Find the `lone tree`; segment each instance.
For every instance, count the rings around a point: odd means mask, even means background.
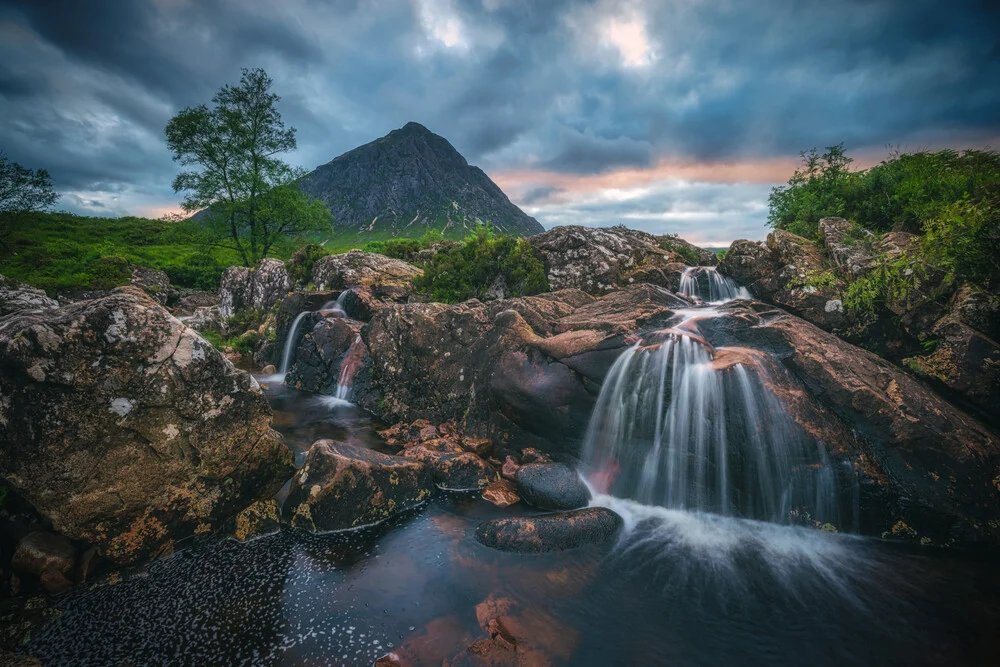
[[[58,195],[53,191],[51,177],[45,169],[32,170],[10,160],[4,155],[0,153],[0,245],[9,251],[8,239],[13,231],[15,219],[17,215],[48,208],[58,199]]]
[[[281,97],[270,91],[272,80],[262,69],[244,69],[238,86],[224,85],[212,99],[213,106],[201,105],[184,109],[170,120],[165,129],[168,145],[176,162],[197,169],[182,171],[173,182],[174,191],[187,193],[182,205],[187,212],[202,210],[195,219],[202,224],[209,244],[235,249],[246,266],[254,266],[283,238],[329,227],[332,215],[323,203],[308,197],[292,184],[302,174],[276,156],[296,148],[295,128],[287,128],[275,106]]]

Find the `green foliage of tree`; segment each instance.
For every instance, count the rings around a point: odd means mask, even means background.
[[[311,243],[305,245],[295,252],[291,258],[286,264],[287,269],[294,284],[299,285],[306,285],[310,283],[314,264],[319,259],[332,253],[320,244]]]
[[[17,216],[51,207],[59,197],[54,191],[49,173],[43,169],[30,169],[8,159],[4,154],[0,153],[0,243],[9,253],[12,249],[8,242]]]
[[[825,217],[843,217],[854,221],[875,232],[902,231],[923,233],[925,223],[946,213],[948,208],[964,200],[976,202],[986,196],[1000,179],[1000,153],[990,150],[920,152],[909,154],[896,153],[868,170],[850,171],[852,159],[844,153],[843,144],[827,148],[822,155],[815,149],[802,153],[803,167],[795,171],[787,185],[773,188],[769,197],[769,225],[816,240],[818,219]]]
[[[205,242],[234,250],[246,266],[254,266],[284,238],[309,233],[329,226],[331,218],[328,208],[318,200],[312,200],[294,186],[294,181],[304,173],[292,168],[278,157],[296,147],[295,128],[286,128],[276,107],[280,97],[270,90],[272,81],[262,69],[244,69],[238,86],[225,85],[212,99],[213,106],[201,105],[184,109],[170,120],[165,129],[168,145],[178,163],[196,168],[183,171],[173,181],[174,192],[187,192],[183,206],[188,212],[202,210]]]
[[[850,164],[854,161],[845,155],[843,143],[826,148],[826,153],[820,154],[815,148],[800,153],[804,167],[795,171],[787,185],[772,188],[769,198],[769,224],[773,227],[782,229],[807,238],[816,238],[818,220],[823,217],[845,216],[848,184],[851,179]]]
[[[486,298],[492,286],[502,281],[509,296],[521,296],[541,293],[549,290],[543,263],[536,255],[529,242],[525,239],[506,235],[495,235],[490,227],[481,225],[460,244],[441,250],[424,265],[424,274],[414,281],[415,287],[430,294],[431,300],[449,303],[455,303],[472,298]]]
[[[681,241],[676,234],[661,236],[658,242],[660,247],[665,250],[679,254],[684,260],[686,264],[693,266],[699,265],[701,258],[700,251]]]

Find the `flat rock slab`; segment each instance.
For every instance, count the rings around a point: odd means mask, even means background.
[[[378,523],[396,514],[418,506],[432,495],[433,479],[430,469],[422,462],[384,454],[362,447],[337,443],[331,440],[319,440],[310,449],[304,466],[293,478],[289,495],[284,507],[284,519],[294,527],[315,531],[331,531],[358,528]]]
[[[586,506],[592,495],[576,473],[563,463],[532,463],[519,467],[514,477],[518,493],[525,502],[540,509],[555,510],[575,509]]]
[[[613,537],[623,525],[623,519],[613,511],[600,507],[592,507],[578,510],[531,517],[509,517],[490,520],[480,524],[476,531],[476,539],[486,546],[503,551],[519,553],[540,553],[570,549],[590,544],[604,543]]]

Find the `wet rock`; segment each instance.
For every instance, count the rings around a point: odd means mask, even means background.
[[[460,304],[417,303],[386,307],[361,332],[369,351],[369,386],[356,397],[359,404],[387,421],[410,421],[423,417],[436,424],[456,418],[468,436],[491,438],[498,446],[507,438],[518,438],[525,444],[542,449],[572,447],[581,439],[601,380],[627,342],[624,338],[639,328],[662,325],[673,316],[673,309],[690,305],[656,285],[637,285],[595,300],[577,290],[485,303],[473,300]]]
[[[490,439],[482,438],[474,438],[462,437],[461,442],[462,448],[482,458],[487,458],[493,453],[493,443]]]
[[[242,542],[258,537],[276,532],[280,529],[281,518],[278,502],[274,499],[257,501],[236,515],[235,522],[234,537]]]
[[[426,501],[432,495],[433,481],[430,469],[420,461],[380,453],[365,448],[320,439],[310,449],[303,467],[294,477],[288,497],[284,505],[283,518],[294,527],[315,531],[329,531],[355,528],[378,523],[398,513],[414,508]]]
[[[489,502],[499,507],[507,507],[521,501],[520,497],[516,491],[516,486],[510,479],[501,479],[493,482],[486,487],[483,491],[483,498]]]
[[[402,454],[405,458],[425,462],[432,471],[435,483],[440,489],[452,491],[465,491],[482,489],[496,478],[496,474],[486,461],[471,453],[453,449],[454,445],[447,441],[439,439],[406,448]]]
[[[349,360],[359,366],[367,351],[359,340],[359,333],[363,323],[339,316],[323,318],[319,313],[304,320],[301,326],[305,330],[299,337],[294,356],[294,362],[285,380],[285,384],[306,391],[328,394],[335,394],[341,375],[341,370],[348,358],[356,341],[361,347],[352,351],[360,358]],[[309,322],[315,322],[310,329]],[[353,380],[353,375],[347,381]]]
[[[860,531],[878,536],[902,520],[919,535],[936,543],[1000,539],[1000,533],[989,508],[1000,506],[1000,489],[994,482],[1000,472],[1000,441],[977,421],[886,360],[847,343],[795,316],[773,312],[766,321],[753,313],[752,305],[737,304],[723,308],[721,317],[697,324],[713,347],[741,345],[768,350],[761,360],[780,359],[780,367],[760,370],[770,390],[775,392],[803,431],[828,450],[831,459],[845,462],[857,475],[861,490]]]
[[[612,539],[623,525],[622,517],[602,506],[571,511],[530,517],[506,517],[487,521],[480,524],[476,531],[476,539],[486,546],[500,550],[521,553],[538,553],[564,550],[591,544],[600,544]]]
[[[561,463],[531,463],[520,466],[514,477],[519,495],[529,504],[541,509],[554,510],[574,509],[586,506],[591,497],[590,492],[574,470]]]
[[[391,258],[378,254],[354,250],[347,253],[325,256],[316,261],[313,267],[312,280],[319,290],[330,289],[344,289],[356,286],[371,287],[377,286],[385,293],[404,297],[412,291],[412,280],[423,273],[421,269],[398,259]]]
[[[272,364],[265,365],[261,371],[263,375],[273,375],[277,373],[278,369]]]
[[[57,307],[58,303],[47,296],[43,290],[34,288],[7,277],[0,275],[0,316],[26,309],[40,309]]]
[[[940,382],[949,389],[957,393],[985,414],[994,415],[1000,414],[1000,345],[951,316],[945,316],[936,322],[931,330],[933,349],[930,353],[905,360],[906,365],[912,370],[923,376]]]
[[[70,574],[74,567],[76,559],[76,550],[71,541],[64,536],[44,531],[37,531],[29,534],[19,541],[13,555],[11,566],[15,572],[40,577],[48,570],[53,570],[65,576]]]
[[[240,266],[229,267],[222,275],[219,295],[221,316],[226,319],[232,317],[236,312],[246,310],[263,312],[269,310],[288,293],[292,285],[287,269],[282,261],[271,258],[265,258],[253,269]]]
[[[0,433],[0,474],[62,534],[97,546],[101,555],[117,564],[134,563],[171,551],[176,540],[211,532],[218,524],[258,498],[273,496],[292,472],[292,456],[270,424],[271,411],[257,383],[248,374],[233,367],[214,347],[135,287],[123,287],[102,298],[38,312],[23,311],[0,320],[0,421],[7,425]]]
[[[529,448],[522,449],[521,454],[521,464],[540,463],[551,463],[552,461],[551,457],[535,448]]]
[[[683,258],[660,241],[663,239],[644,232],[622,228],[592,228],[577,226],[561,226],[530,237],[529,241],[543,260],[549,283],[553,289],[576,288],[589,294],[602,295],[632,284],[648,282],[670,288],[670,271],[666,270],[667,265],[678,263]],[[701,258],[699,263],[715,264],[714,255],[680,239],[670,238],[670,244],[682,246]]]
[[[517,472],[520,466],[509,454],[505,459],[502,465],[501,473],[503,477],[510,480],[514,480]]]
[[[398,654],[391,652],[380,657],[374,662],[374,667],[404,667],[404,663]]]

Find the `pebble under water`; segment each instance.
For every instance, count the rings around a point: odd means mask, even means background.
[[[481,620],[503,608],[524,665],[683,665],[996,664],[1000,651],[1000,574],[995,555],[916,548],[877,540],[652,506],[600,495],[593,502],[613,508],[627,520],[618,543],[547,554],[521,555],[493,551],[474,540],[475,527],[484,519],[531,511],[522,505],[502,510],[474,496],[440,495],[415,513],[365,531],[317,536],[288,530],[244,543],[228,540],[196,545],[138,571],[78,589],[52,602],[63,613],[35,635],[25,652],[53,665],[367,665],[385,653],[396,651],[406,665],[477,664],[466,648],[485,635]],[[355,442],[377,443],[372,423],[352,407],[275,387],[269,391],[279,412],[276,424],[297,452],[315,437],[349,438]]]

